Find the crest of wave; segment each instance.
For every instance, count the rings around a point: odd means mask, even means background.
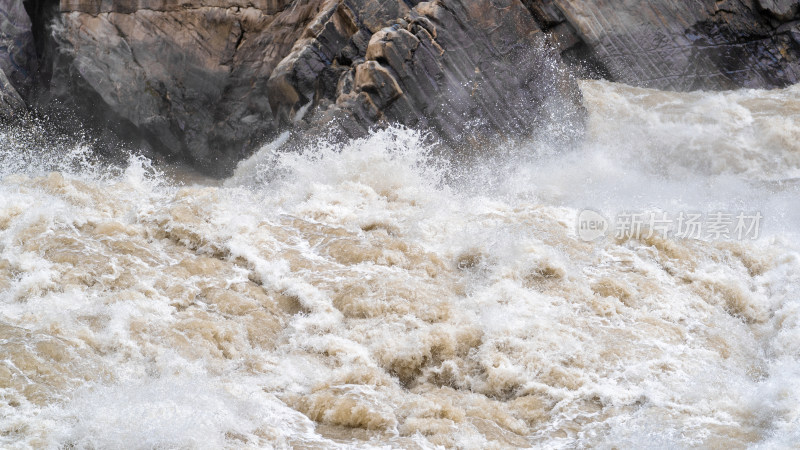
[[[356,183],[372,187],[376,192],[383,193],[415,187],[441,188],[449,165],[441,158],[435,157],[428,134],[415,130],[394,126],[386,129],[373,131],[367,137],[341,142],[324,137],[311,144],[295,148],[288,144],[290,137],[288,131],[258,150],[253,156],[239,164],[233,176],[225,182],[225,187],[239,187],[265,189],[269,191],[293,189],[296,195],[305,196],[311,184],[334,185],[345,183]]]

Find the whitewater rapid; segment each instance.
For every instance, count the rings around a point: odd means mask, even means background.
[[[775,448],[800,443],[800,117],[800,89],[679,94],[640,89],[598,81],[581,83],[589,116],[586,134],[573,149],[541,139],[498,146],[494,151],[458,164],[437,153],[426,134],[393,128],[341,146],[321,141],[302,152],[282,152],[279,141],[265,146],[221,184],[167,175],[144,158],[131,156],[126,167],[110,167],[94,160],[87,146],[55,142],[45,146],[22,130],[0,130],[0,444],[9,448],[361,448],[654,447]],[[578,216],[587,208],[612,221],[622,212],[757,212],[763,218],[758,236],[744,239],[684,239],[643,231],[589,241],[579,237]]]

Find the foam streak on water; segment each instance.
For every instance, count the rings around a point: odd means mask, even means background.
[[[679,94],[641,90],[603,82],[582,84],[590,114],[588,134],[578,149],[558,148],[545,142],[508,145],[470,165],[458,167],[434,155],[421,134],[395,128],[343,146],[320,144],[301,153],[281,153],[277,144],[264,147],[221,186],[182,186],[157,173],[144,159],[132,157],[126,170],[110,170],[91,161],[83,147],[59,147],[36,153],[16,131],[4,131],[0,165],[0,447],[153,448],[484,447],[775,447],[800,441],[800,261],[797,250],[800,164],[800,104],[798,90]],[[760,210],[765,217],[761,238],[751,241],[703,241],[645,236],[584,242],[576,236],[576,216],[586,206],[608,215],[621,210]]]

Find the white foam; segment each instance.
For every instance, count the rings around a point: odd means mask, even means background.
[[[588,135],[576,148],[561,148],[545,139],[512,144],[461,166],[435,153],[422,133],[395,127],[340,146],[325,141],[297,153],[281,150],[287,135],[257,152],[222,186],[176,186],[142,158],[132,157],[124,170],[110,170],[92,162],[81,146],[60,148],[65,164],[38,159],[23,140],[0,151],[0,334],[2,340],[0,442],[4,446],[103,448],[192,448],[320,446],[459,447],[507,446],[576,447],[788,446],[798,436],[800,355],[795,344],[800,333],[797,172],[796,90],[679,94],[643,90],[602,82],[583,83],[590,115]],[[743,243],[647,239],[581,241],[575,233],[575,219],[585,206],[609,215],[622,210],[759,210],[765,221],[760,239]]]

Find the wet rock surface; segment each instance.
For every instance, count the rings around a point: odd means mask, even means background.
[[[54,105],[113,134],[115,139],[147,147],[152,153],[186,161],[208,173],[225,176],[237,162],[283,130],[295,130],[306,138],[332,130],[344,137],[362,136],[368,129],[394,123],[431,130],[436,137],[453,144],[554,132],[544,124],[558,122],[563,130],[581,129],[583,113],[575,77],[604,78],[639,86],[676,90],[780,87],[796,82],[799,74],[800,32],[797,2],[785,0],[704,0],[688,3],[628,0],[622,3],[584,0],[437,0],[423,3],[413,0],[137,0],[115,1],[83,0],[31,0],[27,8],[33,20],[14,19],[22,9],[13,2],[2,22],[0,38],[7,41],[18,23],[24,45],[0,51],[9,83],[2,84],[4,104]],[[20,60],[21,72],[7,62]]]
[[[445,0],[419,4],[393,23],[369,35],[371,30],[357,29],[360,10],[338,6],[327,26],[315,41],[295,50],[295,54],[285,59],[271,79],[273,88],[270,98],[281,125],[291,125],[309,103],[321,105],[308,121],[323,124],[336,120],[347,135],[354,136],[375,125],[397,123],[436,131],[437,136],[448,142],[457,143],[478,135],[483,138],[505,135],[519,136],[531,132],[556,111],[564,117],[573,117],[577,126],[580,122],[580,95],[574,79],[550,47],[546,37],[520,2],[465,2]],[[284,73],[305,74],[294,78],[297,82],[286,82]],[[335,89],[328,89],[327,79],[337,80]]]
[[[798,28],[798,2],[790,0],[704,0],[688,2],[627,0],[623,2],[612,2],[588,0],[526,0],[526,4],[542,26],[553,34],[566,58],[581,59],[580,63],[594,66],[586,68],[609,79],[637,86],[681,91],[701,89],[774,88],[796,83],[800,74],[800,50]]]
[[[390,0],[314,1],[290,1],[173,3],[151,1],[121,2],[63,1],[55,35],[64,56],[58,64],[71,70],[55,70],[51,86],[86,86],[100,95],[102,105],[139,130],[158,151],[186,159],[212,173],[223,175],[258,144],[285,129],[323,129],[335,120],[346,137],[362,135],[372,126],[396,122],[433,129],[445,140],[461,140],[465,122],[481,123],[480,132],[488,137],[501,134],[529,132],[545,117],[544,108],[566,105],[573,111],[580,111],[578,88],[555,54],[548,53],[546,38],[520,0],[467,2],[445,1],[421,3]]]
[[[29,94],[35,83],[35,72],[37,68],[31,21],[21,0],[9,0],[0,5],[0,68],[11,83],[15,86],[15,90],[24,96]]]
[[[4,72],[0,71],[0,121],[12,121],[16,115],[24,114],[25,108],[24,102],[14,87],[7,78]]]
[[[160,6],[157,2],[142,2],[123,5],[115,3],[110,10],[92,2],[62,3],[61,25],[55,30],[61,48],[71,60],[65,63],[80,75],[80,79],[97,92],[106,106],[139,129],[159,151],[191,162],[211,172],[223,171],[253,148],[259,139],[274,131],[273,120],[266,89],[270,74],[301,36],[306,26],[319,12],[320,2],[308,0],[295,2],[266,2],[258,5],[227,3],[223,6]],[[72,80],[54,75],[54,84],[69,85]]]

